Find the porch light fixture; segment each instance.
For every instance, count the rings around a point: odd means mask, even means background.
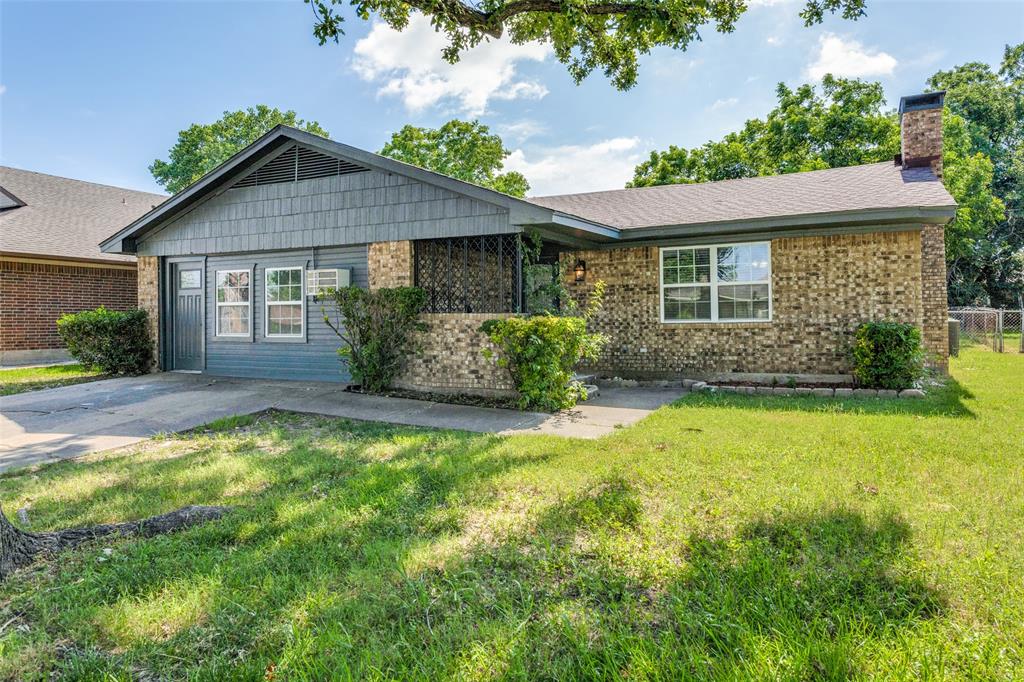
[[[585,260],[577,260],[574,269],[575,278],[575,282],[580,283],[585,282],[586,271]]]

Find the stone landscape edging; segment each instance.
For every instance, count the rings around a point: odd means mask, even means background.
[[[906,389],[899,391],[887,389],[850,388],[808,387],[762,386],[740,386],[711,384],[705,381],[689,380],[683,380],[683,386],[693,392],[713,392],[756,395],[791,396],[810,396],[828,398],[832,397],[841,398],[855,397],[860,398],[883,398],[920,399],[925,397],[925,392],[917,388]]]

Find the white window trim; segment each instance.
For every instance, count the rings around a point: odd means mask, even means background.
[[[306,326],[306,297],[305,290],[306,286],[305,267],[300,266],[286,267],[266,268],[264,274],[264,330],[265,338],[272,339],[288,339],[301,340],[305,338]],[[270,302],[268,294],[270,273],[281,271],[300,271],[301,301],[292,301]],[[269,308],[274,305],[293,305],[300,302],[302,311],[301,316],[302,328],[299,334],[272,334],[269,330]]]
[[[771,247],[771,241],[759,241],[757,242],[745,242],[672,246],[660,247],[658,256],[659,300],[660,321],[664,324],[720,324],[743,323],[765,323],[773,321],[773,277]],[[768,250],[769,269],[767,282],[768,288],[768,318],[740,318],[718,319],[718,249],[741,246],[764,245]],[[665,319],[664,293],[665,289],[663,267],[664,252],[681,249],[710,249],[710,281],[706,283],[695,283],[676,285],[669,285],[669,288],[693,288],[701,286],[710,286],[711,294],[711,318],[698,320],[669,320]],[[762,281],[750,282],[745,281],[721,283],[725,286],[752,284],[766,284]]]
[[[243,338],[248,339],[252,337],[253,317],[253,301],[254,292],[252,271],[248,269],[243,268],[239,269],[219,270],[215,271],[214,291],[215,311],[215,336],[219,338]],[[244,304],[236,302],[222,302],[218,300],[219,275],[222,273],[228,274],[237,273],[245,273],[249,274],[249,289],[248,302]],[[237,307],[243,305],[247,305],[248,309],[248,330],[244,333],[222,333],[220,330],[220,324],[219,309],[223,306]]]

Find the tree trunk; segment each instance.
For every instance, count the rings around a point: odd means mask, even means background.
[[[122,536],[149,536],[176,531],[217,519],[229,511],[230,507],[193,505],[168,513],[147,518],[139,521],[100,525],[40,533],[25,532],[13,526],[0,507],[0,583],[17,569],[31,563],[38,554],[52,554],[68,549],[97,538],[113,535]]]

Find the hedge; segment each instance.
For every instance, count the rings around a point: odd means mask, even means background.
[[[96,309],[64,315],[57,322],[58,332],[72,357],[85,366],[110,374],[136,375],[145,373],[152,367],[153,349],[148,327],[148,317],[146,311],[138,309],[123,311],[108,310],[102,306]]]

